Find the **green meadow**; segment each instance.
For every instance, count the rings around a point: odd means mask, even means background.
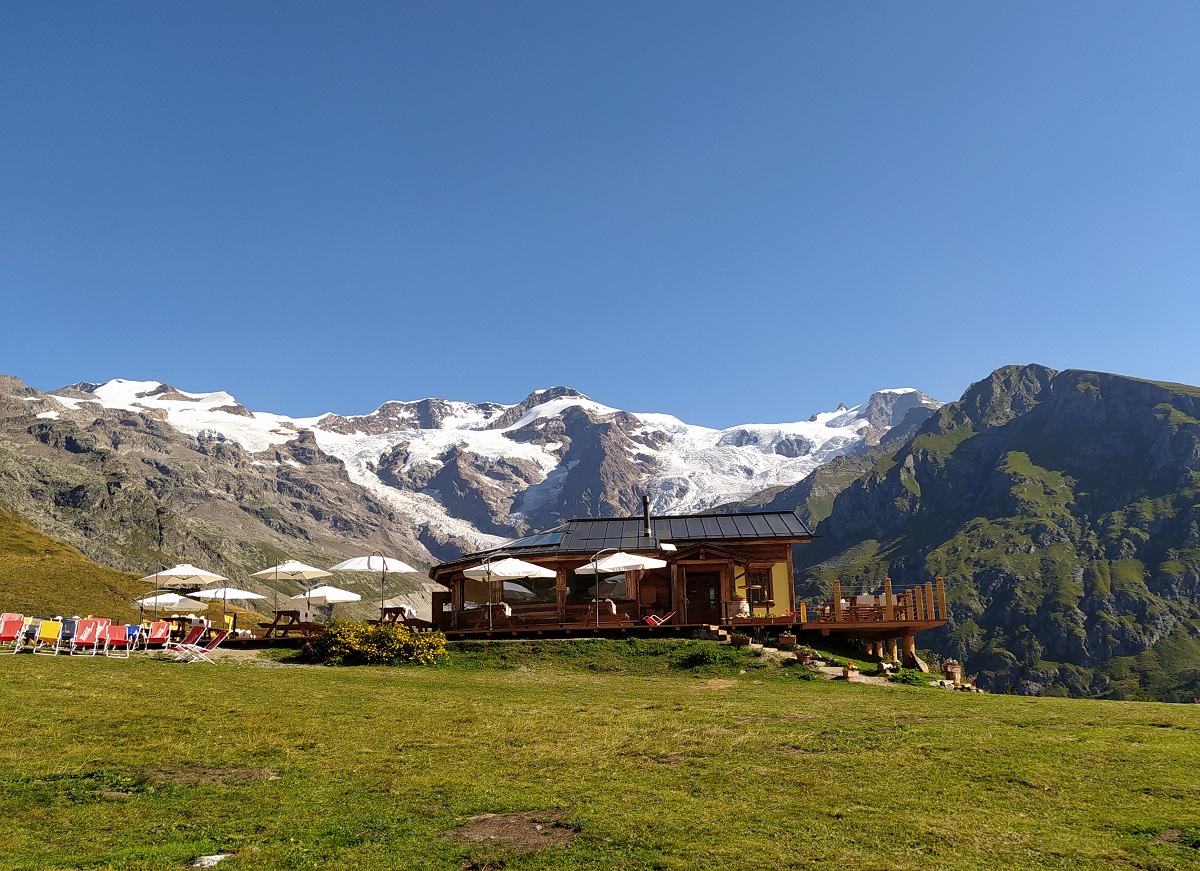
[[[0,657],[0,869],[179,869],[198,856],[227,852],[220,869],[784,869],[1196,868],[1200,863],[1200,706],[975,695],[926,688],[802,680],[790,669],[695,643],[682,656],[644,647],[585,642],[572,645],[456,646],[442,667],[296,667],[249,654],[214,666],[24,655]]]

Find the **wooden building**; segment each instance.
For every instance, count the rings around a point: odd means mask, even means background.
[[[946,622],[946,608],[943,581],[894,590],[889,579],[882,595],[842,595],[840,583],[833,582],[833,600],[810,609],[795,601],[792,547],[813,540],[813,533],[792,511],[650,517],[647,510],[641,517],[570,520],[553,529],[519,538],[492,550],[474,553],[430,569],[430,577],[446,589],[433,595],[433,623],[451,637],[504,637],[694,633],[698,629],[772,633],[787,630],[837,636],[845,642],[858,642],[872,652],[909,662],[914,658],[914,633]],[[510,556],[554,572],[552,577],[490,582],[468,578],[463,572]],[[665,560],[664,567],[597,577],[576,571],[616,551]]]
[[[750,615],[786,623],[796,622],[791,545],[810,541],[814,534],[793,512],[752,513],[569,520],[557,528],[512,541],[495,550],[477,553],[433,568],[429,576],[449,590],[435,595],[433,619],[438,627],[455,633],[496,629],[495,603],[503,601],[503,629],[630,628],[649,625],[646,618],[667,618],[665,624],[678,627],[720,625],[737,616]],[[554,579],[523,579],[498,586],[468,579],[462,571],[503,555],[515,557],[555,571]],[[599,577],[575,572],[593,559],[620,551],[666,560],[666,567]]]

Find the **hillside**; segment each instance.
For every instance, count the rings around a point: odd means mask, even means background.
[[[138,612],[129,605],[135,598],[151,591],[134,576],[98,565],[79,552],[43,534],[12,513],[0,508],[0,603],[6,611],[40,615],[60,615],[89,614],[133,618]]]
[[[897,449],[884,452],[865,473],[848,483],[834,499],[831,514],[816,529],[822,540],[797,550],[799,593],[818,597],[835,576],[849,589],[875,589],[885,576],[913,581],[945,576],[951,615],[949,626],[922,636],[922,644],[964,661],[983,685],[995,691],[1190,700],[1200,688],[1200,389],[1094,372],[1053,370],[1034,365],[1004,368],[970,387],[959,402],[943,406]]]

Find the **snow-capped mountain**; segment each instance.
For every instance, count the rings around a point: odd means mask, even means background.
[[[860,406],[815,414],[802,422],[742,425],[718,430],[687,424],[670,415],[628,412],[608,407],[566,387],[539,390],[517,405],[463,403],[439,399],[386,403],[369,415],[301,418],[248,410],[226,392],[188,393],[157,382],[116,380],[101,384],[82,383],[27,399],[47,403],[35,417],[47,420],[97,407],[147,416],[197,440],[236,443],[259,466],[286,464],[303,469],[295,450],[280,452],[294,442],[311,440],[319,453],[342,463],[349,478],[414,526],[416,538],[441,559],[464,547],[489,545],[525,531],[551,526],[563,517],[636,513],[642,491],[650,496],[654,513],[687,513],[742,499],[768,488],[792,485],[832,458],[875,442],[914,409],[926,414],[940,404],[914,389],[881,390]]]

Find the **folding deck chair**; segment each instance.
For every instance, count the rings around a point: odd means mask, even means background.
[[[227,630],[219,630],[215,636],[204,645],[194,644],[189,647],[178,650],[174,653],[181,661],[185,660],[188,664],[202,661],[211,664],[216,664],[208,657],[231,633]]]
[[[95,655],[98,647],[97,641],[99,626],[99,621],[94,618],[87,618],[79,621],[74,635],[70,640],[68,652],[72,655]]]
[[[118,658],[129,658],[131,643],[127,625],[112,625],[108,629],[104,650],[104,656]]]
[[[651,614],[643,618],[646,623],[653,627],[659,627],[671,620],[675,615],[676,611],[672,611],[667,614],[662,616]]]
[[[62,622],[57,620],[42,620],[35,639],[33,652],[37,654],[56,655],[62,647]]]
[[[166,621],[154,621],[145,634],[139,636],[143,650],[157,649],[162,650],[170,641],[170,623]]]
[[[15,655],[22,647],[25,628],[25,622],[22,615],[6,615],[0,621],[0,645],[9,645],[10,649],[6,651]]]
[[[166,642],[161,649],[177,656],[190,650],[196,646],[205,631],[204,626],[193,626],[183,640],[179,642]]]

